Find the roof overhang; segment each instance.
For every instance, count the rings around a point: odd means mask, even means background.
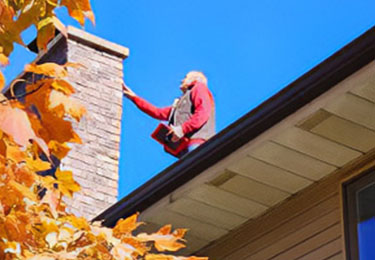
[[[275,95],[219,133],[207,142],[166,169],[129,195],[98,216],[95,220],[104,220],[104,225],[113,226],[119,218],[124,218],[136,212],[142,212],[141,218],[153,227],[169,223],[179,226],[190,228],[190,241],[194,242],[185,253],[196,251],[241,225],[245,222],[262,214],[272,207],[350,162],[356,159],[375,147],[375,26],[360,37],[349,44]]]

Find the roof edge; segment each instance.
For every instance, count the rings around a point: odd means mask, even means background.
[[[114,226],[118,219],[127,217],[135,213],[146,209],[207,169],[265,131],[330,89],[338,83],[346,78],[375,59],[375,26],[341,49],[270,98],[248,113],[227,127],[201,146],[164,170],[130,194],[96,217],[93,221],[102,220],[105,226]]]

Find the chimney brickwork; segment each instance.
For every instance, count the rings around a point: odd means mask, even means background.
[[[79,182],[83,192],[75,194],[73,200],[67,200],[68,207],[72,212],[90,219],[96,216],[117,201],[119,173],[119,158],[122,104],[123,61],[128,55],[128,48],[115,44],[73,27],[68,27],[68,40],[59,33],[54,40],[50,42],[48,51],[37,59],[42,62],[51,61],[61,64],[68,62],[80,63],[84,67],[76,69],[69,68],[69,81],[76,89],[75,97],[87,108],[87,114],[79,124],[75,124],[75,129],[82,139],[83,145],[74,144],[68,156],[61,161],[61,168],[74,171],[75,180]]]

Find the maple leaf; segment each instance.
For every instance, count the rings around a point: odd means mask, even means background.
[[[9,187],[11,187],[19,192],[26,197],[34,201],[38,200],[37,199],[36,195],[30,190],[30,188],[17,182],[13,180],[12,180],[8,182]]]
[[[26,158],[26,163],[27,165],[31,170],[36,172],[45,171],[51,168],[51,164],[49,162],[43,161],[40,159],[39,158],[35,160],[31,158]]]
[[[48,16],[40,20],[37,24],[38,33],[37,36],[37,45],[39,50],[45,50],[47,49],[47,45],[50,41],[52,39],[55,37],[55,27],[53,17]]]
[[[68,10],[70,16],[77,20],[82,26],[84,25],[85,21],[85,17],[87,17],[94,25],[95,23],[95,18],[91,8],[90,1],[88,0],[62,0],[60,5],[66,6]]]
[[[117,223],[113,230],[113,235],[118,238],[121,238],[122,235],[126,235],[129,233],[130,233],[135,230],[138,226],[144,224],[140,222],[137,222],[137,220],[139,213],[137,213],[125,219],[120,219]]]
[[[161,252],[162,251],[176,251],[187,246],[179,241],[183,241],[181,234],[184,234],[186,231],[181,230],[175,233],[170,233],[171,229],[171,225],[166,225],[160,229],[157,233],[151,234],[142,233],[138,235],[137,234],[137,238],[144,242],[147,241],[153,241],[156,249]]]
[[[30,144],[30,140],[34,140],[48,157],[49,155],[48,147],[44,140],[37,136],[32,129],[31,124],[27,115],[26,112],[18,108],[13,108],[7,104],[0,104],[0,130],[12,137],[16,143],[24,147]]]
[[[85,218],[81,217],[77,217],[72,215],[68,216],[65,216],[59,219],[60,221],[69,223],[70,224],[76,228],[76,229],[81,230],[86,230],[86,231],[90,230],[90,227],[88,222]]]
[[[69,95],[75,93],[75,91],[71,84],[64,80],[54,80],[50,86],[57,90],[63,92],[64,94]]]
[[[118,244],[111,249],[111,253],[116,260],[132,260],[134,259],[133,254],[134,256],[134,247],[128,244]]]
[[[72,197],[73,193],[79,191],[80,189],[80,185],[73,179],[73,175],[71,171],[62,171],[59,169],[58,168],[55,174],[57,179],[58,189],[65,195],[69,197]]]
[[[1,52],[2,47],[1,49],[0,47],[0,64],[1,66],[5,66],[9,64],[9,60],[7,56],[2,53]]]
[[[52,140],[48,143],[48,147],[51,153],[56,157],[61,160],[62,159],[67,155],[71,148],[65,143],[62,144],[54,140]]]
[[[0,92],[4,87],[5,83],[5,79],[2,72],[0,70]]]
[[[59,78],[67,77],[68,73],[65,66],[56,64],[57,63],[51,63],[47,62],[49,63],[44,63],[39,65],[35,64],[29,64],[25,65],[24,71],[27,72],[31,72],[37,74],[41,74],[47,76]]]
[[[62,114],[66,113],[70,115],[75,119],[78,121],[80,120],[82,116],[86,113],[86,110],[83,105],[78,102],[70,97],[69,97],[65,95],[61,92],[60,91],[52,90],[50,95],[49,102],[49,109],[53,109],[56,113],[61,115],[62,112]]]

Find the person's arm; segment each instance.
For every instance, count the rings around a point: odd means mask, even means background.
[[[159,108],[153,105],[147,101],[137,96],[129,87],[124,84],[123,85],[123,94],[129,99],[142,111],[152,117],[156,119],[163,120],[168,120],[168,118],[172,108],[171,106],[162,108]]]
[[[191,95],[191,99],[194,106],[195,110],[192,116],[180,126],[175,127],[175,132],[177,136],[181,138],[184,135],[197,130],[203,126],[208,120],[211,114],[213,107],[213,99],[211,94],[206,86],[202,83],[198,83],[197,85],[192,88]]]
[[[152,117],[159,120],[168,120],[172,107],[170,106],[162,108],[158,108],[142,98],[138,97],[139,96],[135,96],[130,98],[137,107],[142,111]]]

